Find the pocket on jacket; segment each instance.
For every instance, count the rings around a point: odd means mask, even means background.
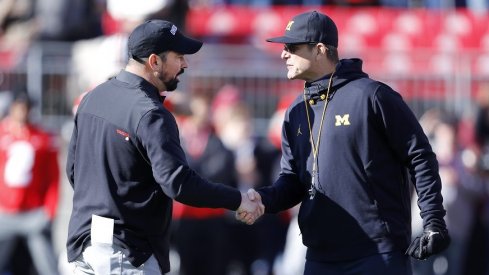
[[[380,224],[378,220],[372,222],[376,224],[379,223],[380,228],[374,228],[369,232],[371,224],[365,224],[357,217],[352,216],[348,211],[326,196],[318,192],[312,200],[308,198],[303,201],[300,208],[298,219],[303,241],[306,246],[312,248],[321,248],[331,250],[349,247],[356,247],[360,246],[369,247],[376,247],[370,235],[376,231],[383,231],[384,226]],[[367,230],[364,230],[365,226],[367,226]]]

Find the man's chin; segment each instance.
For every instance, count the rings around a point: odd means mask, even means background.
[[[297,79],[297,75],[287,75],[287,77],[290,81],[291,80]]]
[[[175,81],[173,81],[169,83],[165,83],[167,84],[165,85],[167,89],[165,90],[168,92],[170,92],[176,90],[179,81],[177,80]]]

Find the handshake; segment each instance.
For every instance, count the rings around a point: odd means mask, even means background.
[[[259,193],[253,189],[249,189],[246,193],[241,193],[241,203],[239,207],[236,211],[236,219],[246,224],[251,225],[260,217],[264,214],[265,208],[262,202],[261,197]]]

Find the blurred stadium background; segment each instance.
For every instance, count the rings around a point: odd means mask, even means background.
[[[178,89],[184,93],[215,93],[226,84],[235,85],[252,107],[258,134],[262,134],[267,120],[273,112],[281,95],[301,90],[302,82],[292,83],[285,79],[285,68],[280,56],[280,45],[265,43],[266,38],[282,34],[285,24],[294,14],[308,10],[315,9],[326,13],[337,23],[339,30],[339,47],[340,57],[358,57],[363,59],[365,70],[373,77],[388,83],[401,93],[418,115],[430,107],[438,106],[460,114],[470,110],[471,103],[479,91],[484,88],[489,76],[489,16],[485,10],[472,11],[467,8],[446,8],[431,9],[421,6],[403,8],[382,6],[359,7],[326,5],[320,6],[296,5],[239,5],[207,3],[193,6],[190,0],[188,11],[179,13],[181,27],[188,34],[204,41],[205,45],[199,53],[188,57],[190,65]],[[0,42],[0,90],[8,90],[19,83],[27,83],[29,91],[38,103],[37,114],[47,126],[57,129],[70,119],[74,100],[80,94],[118,72],[126,62],[125,37],[132,26],[149,15],[151,11],[140,11],[138,15],[125,14],[132,6],[121,0],[120,6],[128,5],[126,9],[114,8],[114,16],[108,7],[89,16],[100,16],[98,30],[76,34],[69,38],[60,34],[54,37],[35,33],[28,38],[12,38],[18,40]],[[158,5],[154,4],[155,17],[166,18],[169,11],[157,15]],[[165,7],[166,1],[161,0],[156,2]],[[88,39],[84,35],[93,36]]]

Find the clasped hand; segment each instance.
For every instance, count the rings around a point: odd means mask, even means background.
[[[262,202],[260,194],[253,189],[249,189],[247,193],[241,193],[241,203],[239,207],[236,212],[236,219],[249,225],[251,225],[260,217],[264,214],[265,208]]]

